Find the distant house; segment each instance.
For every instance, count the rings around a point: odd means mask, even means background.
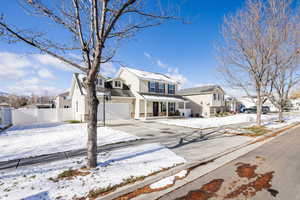
[[[256,96],[245,96],[238,98],[238,100],[245,108],[249,108],[255,106],[256,106],[256,102],[257,100]],[[263,103],[263,106],[267,106],[269,107],[271,112],[276,112],[278,111],[278,107],[277,109],[276,107],[271,101],[266,98],[265,99]]]
[[[205,85],[205,86],[183,89],[179,91],[178,90],[178,94],[189,100],[189,103],[187,104],[187,108],[190,108],[194,117],[202,116],[203,117],[209,117],[214,116],[218,113],[226,111],[224,95],[225,95],[225,93],[221,87],[217,85]]]
[[[55,107],[58,108],[71,108],[71,99],[69,95],[69,92],[65,92],[60,94],[55,98]]]
[[[9,126],[12,124],[11,108],[10,108],[9,104],[5,103],[0,103],[0,130]]]
[[[226,111],[236,113],[236,112],[240,112],[241,104],[236,98],[228,95],[225,95],[225,101]]]
[[[117,72],[117,77],[121,80],[129,87],[135,97],[134,116],[135,119],[144,119],[164,117],[175,116],[179,115],[179,103],[184,104],[188,101],[177,93],[179,83],[175,80],[163,74],[151,72],[144,71],[126,67],[121,67],[118,73]]]
[[[106,119],[130,119],[134,114],[134,96],[127,85],[119,78],[108,78],[100,74],[96,80],[96,86],[97,96],[100,103],[98,107],[98,120],[103,120],[103,101],[105,100],[104,95],[110,96],[109,101],[105,101],[106,113]],[[82,121],[86,121],[88,119],[87,94],[86,88],[84,82],[87,77],[83,74],[74,73],[70,92],[71,102],[71,106],[73,111],[74,119]]]

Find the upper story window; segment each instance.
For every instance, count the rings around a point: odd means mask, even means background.
[[[114,88],[121,88],[122,86],[122,82],[118,80],[115,80],[114,83]]]
[[[213,100],[217,100],[217,94],[213,94]]]
[[[154,86],[156,86],[155,82],[149,82],[149,92],[155,92],[156,91],[156,87]]]
[[[159,83],[159,93],[165,93],[165,84],[163,83]]]
[[[175,85],[168,84],[168,93],[171,94],[175,94]]]
[[[97,78],[96,81],[96,86],[103,86],[104,84],[103,83],[103,79],[101,78]]]

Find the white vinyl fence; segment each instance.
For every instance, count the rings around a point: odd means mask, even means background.
[[[61,122],[69,120],[72,120],[73,118],[72,108],[48,108],[44,109],[20,109],[12,110],[12,123],[15,125],[26,124],[44,122]]]
[[[106,103],[105,106],[105,119],[108,120],[113,120],[126,119],[130,119],[131,117],[131,105],[127,103]],[[103,119],[103,105],[101,102],[98,107],[98,112],[97,117],[98,121],[102,121]]]
[[[0,128],[3,128],[8,126],[12,124],[11,112],[11,108],[4,107],[0,107]]]

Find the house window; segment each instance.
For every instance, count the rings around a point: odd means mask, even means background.
[[[168,111],[171,112],[175,112],[175,102],[169,102],[168,105]]]
[[[166,102],[161,102],[161,112],[166,112]]]
[[[165,93],[165,84],[163,83],[159,83],[159,93]]]
[[[149,92],[155,92],[155,84],[156,86],[155,82],[149,82]]]
[[[217,99],[217,95],[215,94],[213,94],[213,100],[216,100]]]
[[[171,94],[175,94],[175,85],[172,85],[168,84],[168,93]]]
[[[121,81],[114,81],[114,87],[117,88],[121,88],[122,84],[121,85]]]
[[[103,80],[101,78],[97,78],[96,81],[96,85],[103,86]]]
[[[218,100],[222,99],[220,98],[220,94],[217,94]]]

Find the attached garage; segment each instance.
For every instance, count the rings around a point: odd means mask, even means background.
[[[105,105],[105,119],[108,120],[114,120],[127,119],[131,119],[132,105],[131,103],[112,103],[106,102]],[[98,121],[102,121],[103,119],[103,103],[100,103],[98,107],[98,112],[97,117]]]

